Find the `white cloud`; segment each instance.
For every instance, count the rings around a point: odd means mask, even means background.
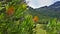
[[[45,6],[48,6],[54,3],[55,0],[27,0],[25,1],[29,1],[28,5],[33,8],[37,8]]]

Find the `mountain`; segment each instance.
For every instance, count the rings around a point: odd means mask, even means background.
[[[60,1],[58,1],[53,4],[48,7],[55,8],[60,8]]]
[[[32,9],[30,6],[29,10],[30,12],[28,13],[31,13],[33,15],[37,15],[41,17],[41,16],[46,18],[49,17],[56,18],[54,17],[59,18],[60,18],[60,1],[58,1],[53,4],[49,6],[45,6],[37,9]]]
[[[54,10],[60,11],[60,1],[58,1],[48,7],[51,9],[55,9]]]

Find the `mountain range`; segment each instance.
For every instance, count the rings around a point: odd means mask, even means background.
[[[34,8],[29,7],[29,13],[33,15],[36,15],[46,17],[51,17],[56,18],[54,17],[59,18],[60,18],[60,1],[58,1],[53,4],[49,6],[45,6],[37,9],[32,9]]]

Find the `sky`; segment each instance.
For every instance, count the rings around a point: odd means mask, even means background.
[[[28,5],[33,8],[36,9],[34,8],[39,8],[44,6],[48,6],[58,1],[60,1],[60,0],[26,0],[27,4]]]

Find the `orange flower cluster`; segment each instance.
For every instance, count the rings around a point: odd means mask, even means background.
[[[7,11],[7,15],[9,16],[13,15],[14,11],[14,7],[12,6],[10,6]]]
[[[36,22],[38,21],[38,16],[34,16],[33,21]]]

